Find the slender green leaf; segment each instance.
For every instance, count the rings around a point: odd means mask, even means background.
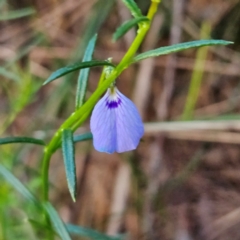
[[[111,237],[101,233],[92,229],[86,228],[83,227],[70,224],[66,224],[67,229],[70,234],[75,234],[73,235],[81,236],[89,238],[93,240],[119,240],[123,238],[117,237]]]
[[[120,38],[133,27],[139,24],[141,22],[148,21],[150,20],[146,17],[137,17],[139,18],[132,19],[128,21],[127,21],[124,23],[118,28],[117,29],[113,36],[113,40],[115,41],[119,39]]]
[[[45,36],[44,35],[36,34],[35,33],[34,38],[30,43],[28,43],[26,47],[22,47],[16,54],[14,57],[9,59],[3,66],[3,67],[7,68],[13,65],[20,59],[24,56],[26,55],[34,48],[44,40],[45,40]]]
[[[64,223],[63,222],[57,212],[52,205],[49,202],[42,204],[49,215],[54,227],[56,232],[58,233],[59,237],[63,240],[71,240],[71,239],[67,230]]]
[[[6,137],[4,138],[0,138],[0,145],[14,143],[27,143],[41,145],[45,145],[44,141],[40,139],[38,139],[27,137]]]
[[[111,63],[106,61],[101,61],[93,60],[91,61],[76,63],[72,65],[61,68],[51,74],[49,78],[42,84],[45,85],[53,81],[58,78],[76,70],[98,66],[106,66],[104,65],[115,66]]]
[[[107,1],[105,0],[98,0],[91,10],[91,11],[88,12],[88,20],[86,26],[84,26],[84,34],[79,39],[79,43],[77,44],[77,48],[74,49],[74,59],[78,58],[83,55],[85,49],[89,41],[95,33],[99,32],[99,30],[102,26],[103,24],[106,20],[109,14],[114,6],[116,1],[114,0]]]
[[[67,181],[69,190],[72,198],[75,203],[76,200],[76,183],[77,183],[76,179],[76,175],[75,156],[74,148],[73,135],[71,129],[64,129],[62,133],[62,146],[64,162],[66,174]]]
[[[8,70],[3,67],[0,67],[0,75],[1,75],[7,78],[17,82],[20,82],[21,78],[16,74]]]
[[[55,233],[53,229],[52,230],[51,226],[41,223],[33,219],[26,219],[32,226],[34,228],[37,230],[42,230],[40,231],[48,232],[53,234]]]
[[[13,11],[9,11],[5,13],[2,13],[0,16],[0,21],[3,21],[16,19],[28,16],[33,14],[36,13],[35,9],[31,8],[26,8],[22,9]]]
[[[206,48],[199,48],[196,52],[196,58],[193,69],[192,75],[188,92],[185,103],[184,109],[182,115],[182,119],[183,121],[192,120],[194,115],[194,111],[197,103],[200,90],[203,79],[204,71],[204,67],[206,59],[207,59],[209,47],[204,47]],[[210,21],[206,20],[202,22],[200,34],[200,38],[209,38],[212,30]]]
[[[77,142],[89,140],[93,138],[92,134],[93,133],[90,132],[86,133],[78,135],[74,135],[74,138],[73,139],[75,143]]]
[[[176,44],[171,46],[161,47],[157,49],[151,50],[138,55],[135,57],[133,59],[132,64],[133,62],[137,62],[139,61],[147,58],[154,57],[162,55],[166,55],[172,53],[177,52],[191,48],[207,46],[218,45],[226,45],[233,44],[233,42],[221,40],[196,40],[198,41],[193,41],[189,42]]]
[[[91,140],[93,137],[91,132],[87,132],[87,133],[80,134],[78,135],[74,135],[73,138],[74,143],[80,142],[83,141]],[[61,147],[61,143],[58,147],[59,148]]]
[[[97,240],[120,240],[123,238],[119,237],[111,237],[92,229],[79,226],[71,224],[65,224],[65,227],[68,232],[70,235],[74,235],[82,237],[86,237],[90,239]],[[50,226],[48,226],[37,221],[33,219],[27,219],[35,229],[44,231],[53,232],[53,229],[50,228]],[[58,234],[58,233],[55,228],[55,233]]]
[[[122,0],[123,2],[130,11],[132,15],[136,18],[143,17],[143,16],[140,9],[138,7],[134,0]]]
[[[88,68],[86,68],[81,70],[78,78],[78,82],[76,96],[76,109],[80,108],[83,104],[85,97],[86,90],[87,86],[88,78],[90,69]],[[97,35],[95,34],[89,42],[87,46],[86,50],[84,54],[83,60],[82,62],[90,61],[92,60],[92,56],[95,46],[96,41],[97,39]]]
[[[28,200],[38,205],[38,202],[31,192],[17,179],[14,175],[1,164],[0,165],[0,173],[10,185],[12,185],[15,189],[16,190]]]

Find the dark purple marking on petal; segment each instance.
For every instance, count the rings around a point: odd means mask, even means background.
[[[108,108],[109,109],[117,108],[122,102],[120,98],[116,99],[118,100],[110,100],[109,102],[108,98],[106,101],[106,105]]]

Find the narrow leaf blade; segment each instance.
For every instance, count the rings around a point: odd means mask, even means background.
[[[86,228],[83,227],[70,224],[67,224],[66,227],[69,233],[72,234],[79,236],[86,237],[87,237],[93,240],[119,240],[123,238],[117,237],[111,237],[101,233],[92,229]]]
[[[65,168],[66,176],[69,190],[72,198],[75,203],[76,200],[76,183],[77,185],[76,176],[75,156],[74,148],[73,135],[71,130],[69,129],[64,129],[62,133],[62,144],[63,156]]]
[[[20,76],[12,72],[11,72],[3,67],[0,67],[0,75],[1,75],[16,82],[20,82],[21,80]]]
[[[71,239],[67,230],[64,223],[63,222],[57,212],[49,202],[43,204],[44,209],[46,210],[52,222],[56,232],[58,233],[59,237],[63,240],[71,240]]]
[[[94,137],[93,136],[91,132],[87,132],[89,133],[86,133],[78,135],[74,135],[73,139],[75,143],[78,142],[83,141],[90,140]]]
[[[128,21],[127,21],[124,23],[118,28],[117,29],[113,36],[113,40],[115,41],[122,37],[124,35],[133,27],[140,23],[141,22],[148,21],[150,20],[146,17],[137,17],[139,18],[132,19]]]
[[[28,200],[38,205],[38,202],[34,196],[19,180],[8,170],[1,164],[0,165],[0,173],[10,185],[12,185],[15,189],[16,190]]]
[[[53,234],[55,234],[54,228],[53,230],[51,227],[51,226],[44,224],[33,219],[27,218],[29,219],[26,219],[32,226],[34,229],[39,230]]]
[[[59,69],[51,74],[47,80],[42,84],[45,85],[53,81],[58,78],[76,70],[83,69],[83,68],[87,68],[99,66],[103,66],[107,65],[110,66],[114,66],[113,64],[106,61],[103,61],[93,60],[91,61],[76,63],[72,65],[67,66]]]
[[[137,62],[139,61],[147,58],[154,57],[162,55],[166,55],[172,53],[177,52],[191,48],[201,47],[205,46],[222,45],[226,45],[233,44],[233,42],[221,40],[196,40],[198,41],[193,41],[189,42],[176,44],[171,46],[160,47],[160,48],[148,51],[144,53],[140,54],[133,58],[132,64],[133,62]]]
[[[30,8],[22,8],[24,9],[10,11],[5,14],[4,13],[0,15],[0,21],[4,21],[16,19],[28,16],[36,13],[36,10],[34,8],[28,7]]]
[[[43,145],[44,147],[45,143],[43,140],[39,139],[32,138],[28,137],[6,137],[4,138],[0,138],[0,145],[14,143],[28,143],[32,144]]]
[[[86,68],[81,70],[78,78],[78,82],[76,96],[76,109],[80,108],[82,105],[84,101],[87,85],[90,68]],[[91,61],[97,38],[97,35],[94,35],[89,42],[86,49],[85,54],[84,52],[83,62],[90,61]]]
[[[123,2],[130,11],[132,15],[136,18],[143,17],[143,16],[140,9],[138,7],[134,0],[122,0]]]

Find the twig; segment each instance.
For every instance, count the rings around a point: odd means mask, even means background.
[[[149,123],[145,123],[145,133],[150,134],[156,134],[160,132],[172,132],[179,131],[200,130],[240,130],[240,121],[238,120],[220,120],[216,121],[198,121],[178,122],[165,122]]]
[[[186,140],[195,141],[214,142],[224,143],[235,144],[240,144],[240,133],[226,132],[206,131],[193,131],[189,132],[170,132],[166,134],[166,137],[174,139]]]
[[[119,231],[122,222],[123,214],[126,208],[126,204],[129,192],[130,174],[131,176],[129,165],[123,162],[122,162],[118,170],[118,172],[116,177],[116,181],[114,185],[113,199],[112,202],[110,213],[110,217],[106,232],[110,235],[116,235]]]

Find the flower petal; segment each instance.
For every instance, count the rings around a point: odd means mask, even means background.
[[[91,117],[90,121],[90,125],[91,131],[93,135],[93,144],[96,150],[103,152],[111,153],[115,152],[116,148],[116,129],[115,125],[116,122],[115,117],[115,113],[113,109],[108,109],[107,105],[106,107],[106,102],[109,96],[109,92],[107,91],[103,98],[99,100],[100,101],[96,104]]]
[[[102,99],[100,99],[93,110],[90,122],[90,126],[93,136],[93,142],[95,149],[101,152],[113,153],[114,152],[123,152],[132,150],[136,148],[140,140],[144,133],[143,123],[137,109],[132,101],[126,97],[122,94],[115,88],[113,91],[109,89],[108,90]]]
[[[144,133],[144,129],[142,121],[137,109],[133,102],[117,90],[117,94],[118,94],[121,100],[121,103],[118,108],[115,109],[116,117],[117,139],[117,146],[116,151],[120,153],[121,152],[123,152],[133,150],[138,146],[140,140]]]

